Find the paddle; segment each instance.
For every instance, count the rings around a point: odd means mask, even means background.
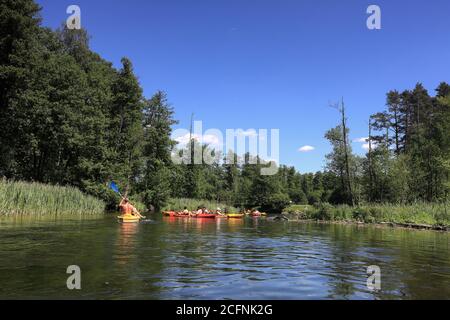
[[[116,193],[120,195],[122,199],[125,199],[125,197],[121,194],[119,189],[115,182],[111,181],[109,184],[110,189],[114,191]],[[143,219],[147,218],[146,217],[141,215],[138,211],[139,216]]]
[[[124,198],[120,192],[118,187],[115,182],[111,181],[109,184],[110,189],[114,191],[114,192],[118,194],[123,198]]]

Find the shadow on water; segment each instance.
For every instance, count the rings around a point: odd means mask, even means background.
[[[111,299],[395,299],[438,298],[445,299],[450,297],[450,271],[449,234],[429,231],[420,231],[351,225],[277,222],[260,219],[205,219],[173,218],[154,215],[149,222],[138,224],[119,224],[113,215],[92,217],[0,219],[0,298]],[[79,265],[82,271],[82,289],[70,291],[66,286],[68,265]],[[373,293],[366,286],[368,265],[378,265],[381,269],[381,291]]]

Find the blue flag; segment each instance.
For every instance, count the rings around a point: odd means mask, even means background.
[[[114,192],[119,193],[120,193],[119,189],[116,184],[115,182],[111,181],[109,184],[109,186]]]

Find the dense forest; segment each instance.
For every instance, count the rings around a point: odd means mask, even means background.
[[[20,180],[74,186],[113,205],[117,199],[106,185],[113,180],[148,207],[161,208],[169,198],[191,198],[220,201],[236,207],[256,207],[270,211],[279,211],[291,203],[300,204],[324,203],[358,205],[362,203],[411,203],[416,201],[447,202],[450,188],[450,85],[441,83],[432,97],[420,83],[412,90],[388,92],[385,110],[368,117],[367,140],[369,150],[363,158],[352,153],[350,134],[344,101],[334,106],[340,117],[339,124],[324,134],[332,146],[323,172],[301,174],[292,167],[280,166],[277,174],[272,176],[260,175],[260,165],[249,164],[249,154],[235,164],[218,163],[214,165],[172,164],[171,153],[178,150],[175,141],[171,140],[172,126],[176,123],[174,112],[165,93],[159,90],[151,98],[145,97],[130,60],[123,57],[119,71],[89,48],[89,36],[85,30],[69,30],[64,26],[55,31],[41,26],[40,7],[31,0],[1,0],[0,5],[0,149],[0,176],[10,180]],[[191,148],[197,142],[193,140],[186,148]]]
[[[170,139],[173,111],[167,103],[165,92],[156,92],[152,98],[145,98],[130,60],[122,58],[122,69],[116,70],[111,64],[89,49],[89,38],[85,30],[69,30],[64,26],[55,31],[42,27],[39,15],[40,7],[31,0],[9,1],[1,0],[0,11],[0,71],[1,87],[0,100],[1,114],[0,175],[10,179],[42,182],[50,184],[73,185],[88,193],[112,202],[114,198],[107,188],[107,181],[113,180],[129,191],[139,195],[144,199],[159,198],[154,194],[169,182],[170,150],[173,144]]]

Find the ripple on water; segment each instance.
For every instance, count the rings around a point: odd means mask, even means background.
[[[450,262],[448,233],[308,223],[276,223],[262,220],[224,221],[194,221],[187,219],[164,220],[149,224],[121,225],[111,218],[80,222],[44,223],[1,226],[0,241],[0,298],[7,298],[85,298],[128,299],[319,299],[450,298]],[[73,263],[81,265],[83,272],[83,291],[78,293],[64,291],[66,277],[65,268]],[[368,265],[379,265],[382,271],[382,292],[371,293],[366,286],[367,275],[366,270]]]

